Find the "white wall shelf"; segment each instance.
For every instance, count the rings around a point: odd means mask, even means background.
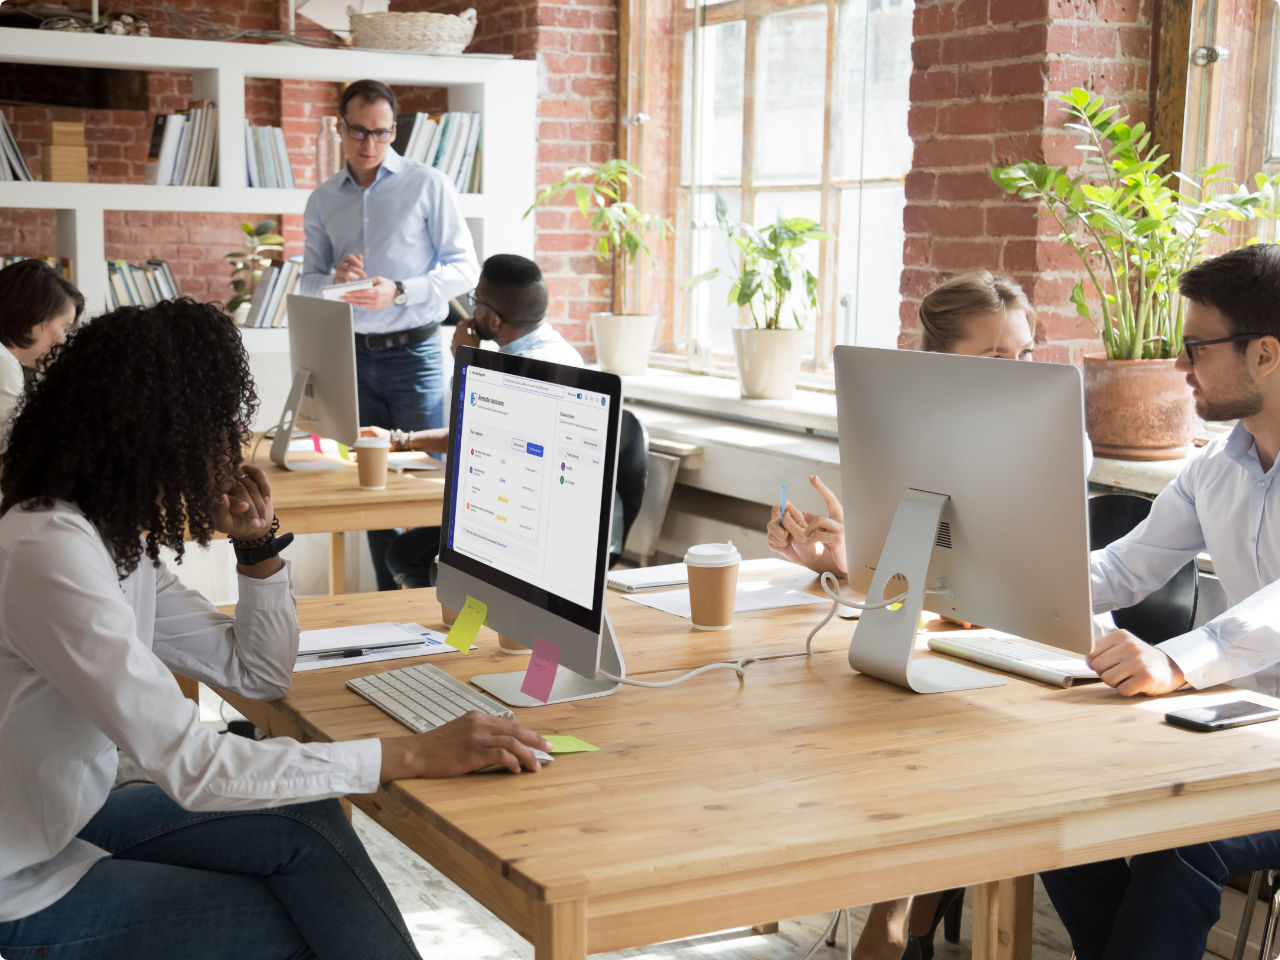
[[[103,217],[106,211],[138,211],[302,214],[309,191],[247,187],[243,127],[246,78],[347,82],[367,77],[393,84],[445,88],[450,110],[468,110],[482,114],[481,194],[462,194],[460,202],[482,258],[493,251],[533,255],[534,223],[521,217],[535,195],[537,68],[535,62],[483,56],[446,56],[307,47],[294,44],[271,45],[66,33],[0,27],[0,61],[5,62],[192,74],[194,96],[218,103],[218,187],[182,187],[127,184],[0,182],[0,208],[54,209],[58,218],[58,256],[71,258],[74,278],[93,312],[108,302]],[[163,246],[150,254],[165,259]]]

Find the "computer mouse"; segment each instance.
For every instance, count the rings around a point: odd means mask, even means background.
[[[506,772],[510,772],[506,766],[494,763],[472,772],[475,773]],[[536,758],[543,764],[548,764],[554,762],[554,757],[550,754],[535,748],[533,752]]]

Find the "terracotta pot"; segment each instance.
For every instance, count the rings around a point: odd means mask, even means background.
[[[653,314],[632,314],[592,313],[591,318],[597,361],[602,371],[622,375],[641,375],[647,368],[658,317]]]
[[[792,395],[799,372],[803,340],[802,330],[794,329],[769,330],[746,327],[732,330],[740,382],[740,393],[745,398],[770,399],[787,399]]]
[[[1183,373],[1175,369],[1176,360],[1108,360],[1103,354],[1085,355],[1083,366],[1085,386],[1086,426],[1095,456],[1131,460],[1164,460],[1181,458],[1189,452],[1198,423],[1193,396]]]

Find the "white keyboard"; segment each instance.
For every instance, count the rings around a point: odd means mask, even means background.
[[[967,631],[931,635],[927,643],[931,650],[1062,687],[1070,687],[1074,682],[1097,680],[1097,675],[1088,665],[1083,657],[1032,645],[1012,636],[998,634],[993,631]]]
[[[432,730],[472,710],[512,719],[514,715],[510,709],[438,668],[427,663],[347,680],[348,687],[416,734]],[[549,754],[535,748],[534,753],[542,763],[553,761]]]

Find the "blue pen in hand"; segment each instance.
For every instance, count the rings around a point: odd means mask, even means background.
[[[780,508],[780,520],[785,515],[787,499],[786,486],[785,482],[780,484],[780,500],[779,504]]]

